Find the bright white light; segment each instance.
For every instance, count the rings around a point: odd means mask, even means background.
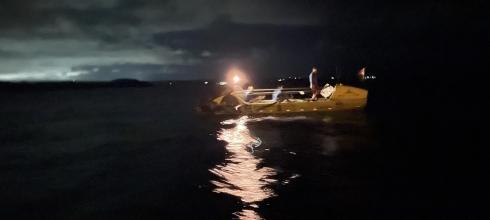
[[[248,81],[247,75],[241,70],[237,68],[231,68],[226,74],[226,78],[225,78],[227,83],[230,84],[238,86],[241,86],[247,83]]]
[[[208,83],[208,81],[205,81],[204,84],[207,85]]]
[[[332,79],[334,79],[333,75],[331,78]]]
[[[233,78],[233,81],[235,84],[239,82],[240,80],[240,76],[239,78],[236,74]]]
[[[227,85],[227,82],[222,81],[218,83],[218,84],[222,86]]]

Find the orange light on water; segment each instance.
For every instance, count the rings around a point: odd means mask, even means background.
[[[217,139],[227,142],[226,149],[230,154],[225,164],[221,164],[210,170],[210,172],[221,178],[217,180],[211,181],[216,187],[215,192],[229,194],[238,197],[247,205],[253,205],[268,198],[275,196],[274,191],[269,188],[271,184],[277,181],[274,177],[277,173],[273,168],[260,166],[262,160],[253,154],[253,149],[261,145],[261,140],[252,135],[247,125],[248,117],[245,116],[235,120],[232,119],[221,122],[225,125],[235,125],[231,128],[223,128],[219,133]]]

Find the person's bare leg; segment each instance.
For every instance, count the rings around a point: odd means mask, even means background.
[[[312,95],[311,100],[315,101],[316,99],[317,101],[317,90],[315,89],[312,90]]]

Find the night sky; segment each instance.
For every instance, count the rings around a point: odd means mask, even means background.
[[[132,78],[144,80],[219,79],[230,67],[239,67],[256,79],[268,77],[308,74],[312,65],[318,65],[322,74],[333,74],[340,69],[343,74],[354,74],[357,69],[367,65],[369,71],[389,72],[399,67],[416,66],[422,68],[429,66],[444,66],[450,59],[447,51],[456,50],[452,41],[461,42],[454,33],[460,32],[460,27],[468,27],[470,31],[462,42],[470,41],[473,32],[489,30],[470,26],[461,17],[472,19],[474,4],[467,7],[444,1],[429,0],[421,3],[390,1],[270,0],[242,0],[145,0],[141,1],[119,0],[31,0],[27,1],[3,0],[0,4],[0,80],[110,80],[118,78]]]

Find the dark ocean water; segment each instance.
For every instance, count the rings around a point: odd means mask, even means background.
[[[444,162],[433,164],[429,158],[433,149],[425,150],[415,147],[420,142],[416,133],[421,131],[409,126],[400,126],[400,120],[382,119],[365,112],[285,117],[214,117],[194,113],[194,107],[201,101],[212,97],[216,88],[210,85],[187,83],[177,83],[171,86],[164,84],[139,88],[105,88],[17,91],[1,93],[0,202],[0,211],[3,216],[11,216],[15,219],[319,219],[335,218],[350,219],[403,219],[444,217],[449,206],[442,174],[434,176],[434,170],[442,170]]]

